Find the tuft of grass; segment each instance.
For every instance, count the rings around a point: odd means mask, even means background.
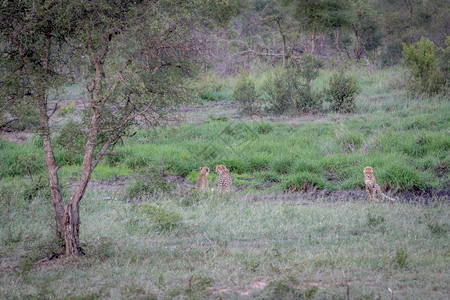
[[[394,263],[400,268],[402,269],[406,267],[408,263],[408,253],[402,248],[398,248],[395,253],[394,259]]]
[[[307,191],[311,189],[330,189],[330,190],[334,189],[326,180],[325,178],[319,175],[307,172],[302,172],[289,176],[288,178],[282,185],[284,190],[299,191]]]
[[[160,232],[170,232],[179,225],[182,220],[182,216],[174,212],[172,212],[163,207],[157,206],[153,204],[148,203],[144,203],[139,206],[139,212],[149,220],[153,225],[156,230]]]

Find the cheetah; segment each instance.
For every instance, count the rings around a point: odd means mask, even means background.
[[[217,190],[220,192],[225,191],[229,191],[232,185],[232,179],[229,170],[224,166],[226,165],[216,165],[216,167],[215,172],[220,175],[219,176],[217,186]]]
[[[364,169],[364,182],[366,186],[366,190],[370,199],[374,201],[378,193],[380,195],[383,197],[392,201],[396,200],[382,193],[380,186],[377,184],[373,171],[372,167],[368,166],[367,165]]]
[[[209,167],[205,166],[204,167],[200,167],[200,171],[201,170],[198,176],[196,187],[197,189],[204,190],[208,189],[208,182],[207,177],[210,171]]]

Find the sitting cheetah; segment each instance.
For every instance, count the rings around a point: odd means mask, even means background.
[[[216,165],[216,167],[215,172],[220,175],[219,176],[217,186],[217,190],[221,192],[222,191],[229,191],[231,187],[232,183],[232,179],[229,170],[224,166],[226,165]]]
[[[364,181],[366,186],[366,190],[370,199],[375,200],[377,194],[381,195],[383,197],[392,201],[396,200],[388,196],[381,192],[381,188],[380,187],[377,183],[374,175],[372,167],[368,166],[364,168]]]
[[[210,171],[209,167],[205,166],[204,167],[200,167],[200,171],[201,170],[198,176],[196,187],[197,189],[204,190],[208,189],[208,182],[207,177]]]

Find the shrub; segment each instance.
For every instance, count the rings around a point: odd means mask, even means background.
[[[283,114],[285,113],[294,107],[295,99],[297,95],[297,89],[298,83],[292,73],[285,70],[278,70],[273,74],[269,75],[264,84],[263,91],[267,94],[268,98],[269,106],[268,108],[269,112],[276,114]]]
[[[319,75],[319,71],[322,66],[323,68],[323,61],[319,58],[313,55],[309,54],[304,54],[293,66],[293,71],[296,75],[304,80],[304,84],[300,84],[297,89],[297,96],[295,102],[296,107],[298,111],[308,112],[314,109],[319,107],[321,104],[321,100],[319,96],[312,93],[312,81],[316,79]]]
[[[438,59],[434,43],[426,39],[422,38],[419,42],[409,45],[403,44],[403,49],[404,63],[411,73],[413,80],[410,81],[409,90],[411,94],[420,94],[424,93],[429,95],[436,94],[442,91],[445,83],[444,74],[440,68]]]
[[[320,107],[321,103],[320,97],[313,94],[311,89],[312,81],[318,77],[319,73],[319,69],[323,66],[323,62],[317,57],[310,55],[303,55],[298,62],[294,62],[286,69],[276,71],[268,77],[264,84],[263,90],[267,94],[269,103],[269,111],[276,114],[283,114],[294,108],[299,112],[309,112]]]
[[[234,99],[238,102],[240,109],[243,114],[252,115],[258,113],[259,109],[257,103],[258,95],[256,91],[255,84],[245,71],[241,70],[241,74],[237,80],[234,90],[233,95]]]
[[[0,140],[0,158],[1,164],[0,173],[0,177],[7,176],[25,176],[23,175],[33,176],[37,173],[45,169],[45,159],[42,151],[38,150],[31,144],[23,145],[16,144],[6,141]]]
[[[329,87],[325,92],[325,96],[327,100],[331,103],[330,109],[335,112],[346,113],[350,113],[355,111],[355,101],[356,97],[361,91],[360,87],[358,83],[354,78],[346,76],[341,72],[335,74],[330,78]]]
[[[312,94],[311,89],[306,85],[299,85],[297,90],[297,94],[295,100],[295,106],[297,110],[297,111],[307,113],[307,112],[311,112],[316,110],[321,107],[322,101],[320,95],[316,95]]]
[[[295,66],[297,71],[297,74],[301,77],[305,79],[306,85],[307,86],[310,91],[311,89],[311,85],[312,81],[316,79],[319,75],[319,71],[321,67],[322,68],[324,64],[322,60],[318,57],[310,54],[305,54],[303,55],[302,55],[298,62]]]

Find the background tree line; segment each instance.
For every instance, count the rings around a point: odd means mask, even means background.
[[[411,44],[417,42],[423,37],[431,41],[438,47],[443,47],[446,39],[450,32],[450,10],[448,2],[443,0],[405,0],[401,1],[383,0],[251,0],[246,2],[240,14],[233,19],[230,27],[226,30],[217,31],[210,42],[210,56],[211,66],[221,74],[236,73],[242,65],[246,68],[280,64],[284,66],[289,59],[296,59],[305,51],[326,59],[334,58],[338,60],[345,58],[355,60],[366,59],[368,63],[383,66],[398,64],[402,59],[402,43]]]

